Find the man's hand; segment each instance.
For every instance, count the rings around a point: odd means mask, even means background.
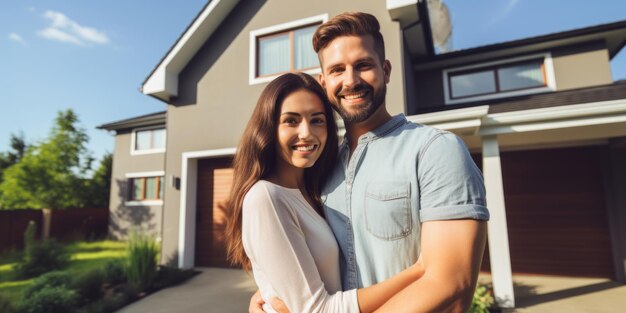
[[[249,313],[264,313],[262,306],[265,302],[262,298],[259,290],[255,294],[253,294],[250,300],[249,309]]]
[[[251,297],[249,307],[249,313],[264,313],[262,306],[266,303],[262,298],[259,290]],[[271,307],[279,313],[290,313],[284,302],[277,298],[272,298],[270,301]]]
[[[280,313],[290,313],[289,309],[287,307],[284,303],[284,302],[279,299],[274,297],[275,298],[271,298],[270,303],[271,304],[273,309]]]

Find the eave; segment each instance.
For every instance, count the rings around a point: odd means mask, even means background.
[[[146,79],[140,89],[142,93],[156,98],[165,102],[178,95],[178,78],[180,73],[197,52],[241,0],[211,0],[198,15]]]

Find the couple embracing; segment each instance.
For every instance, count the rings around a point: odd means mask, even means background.
[[[463,143],[454,134],[409,122],[403,115],[391,116],[386,109],[385,100],[392,65],[385,58],[383,38],[376,17],[365,13],[352,12],[338,15],[319,27],[313,37],[313,46],[318,55],[322,71],[318,80],[301,73],[284,74],[268,84],[262,93],[245,130],[234,159],[234,181],[227,206],[230,212],[226,235],[230,261],[252,270],[259,291],[251,299],[249,312],[466,312],[471,302],[485,245],[487,212],[482,177]],[[333,109],[343,118],[346,131],[345,139],[339,145]]]

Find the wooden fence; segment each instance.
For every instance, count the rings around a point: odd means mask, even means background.
[[[22,249],[24,246],[24,233],[30,221],[34,221],[37,225],[36,238],[48,237],[63,241],[68,241],[99,238],[105,237],[107,234],[109,215],[109,209],[98,209],[88,208],[86,209],[42,210],[0,210],[0,253],[12,249]]]

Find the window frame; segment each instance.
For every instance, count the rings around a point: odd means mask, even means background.
[[[293,33],[296,30],[323,23],[328,20],[328,13],[314,16],[255,30],[250,32],[249,41],[249,84],[252,85],[264,83],[268,82],[287,72],[257,76],[259,61],[259,39],[263,37],[267,38],[269,37],[281,35],[289,32],[290,40],[291,57],[290,60],[290,71],[294,71],[293,65],[294,61],[293,50],[294,50]],[[321,69],[319,65],[316,67],[298,70],[312,75],[321,73]]]
[[[130,151],[131,155],[142,155],[147,154],[164,153],[166,150],[165,146],[167,142],[167,128],[164,126],[151,126],[138,128],[133,129],[131,135],[131,147]],[[144,131],[149,131],[164,129],[164,148],[154,148],[139,150],[136,149],[137,133]],[[154,140],[153,132],[151,134],[151,144]]]
[[[129,173],[125,175],[127,180],[126,197],[125,205],[128,206],[163,205],[163,195],[160,190],[165,191],[163,187],[165,174],[164,171],[155,171],[153,172],[147,172]],[[153,199],[146,199],[146,187],[148,178],[157,178],[156,188],[156,192],[157,198]],[[134,199],[134,181],[141,178],[142,182],[142,199]]]
[[[444,89],[444,101],[446,105],[465,103],[474,101],[496,99],[537,93],[549,91],[556,91],[556,86],[553,63],[551,53],[547,53],[535,54],[495,61],[447,69],[443,70],[442,74]],[[542,60],[542,68],[544,80],[544,86],[528,87],[504,91],[500,91],[500,84],[498,74],[498,69],[505,68],[511,66],[520,65]],[[495,80],[495,92],[486,93],[452,98],[452,86],[451,79],[455,76],[482,72],[491,71]]]

